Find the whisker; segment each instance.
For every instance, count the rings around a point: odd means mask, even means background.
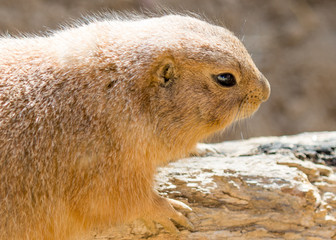
[[[239,121],[237,120],[241,119],[241,115],[239,114],[241,114],[243,109],[244,109],[245,101],[247,98],[247,94],[242,100],[240,104],[239,105],[237,112],[235,116],[234,121]]]
[[[244,107],[246,96],[245,96],[240,103],[235,116],[233,120],[232,129],[233,131],[232,132],[236,134],[238,131],[238,129],[241,129],[241,125],[240,124],[242,116],[242,113],[244,109]]]
[[[245,134],[249,135],[247,129],[247,121],[245,120],[246,114],[247,110],[248,111],[250,104],[247,100],[247,95],[246,95],[243,100],[240,107],[239,120],[239,125],[241,130],[240,132],[240,136],[242,140],[246,139],[246,136],[244,136],[243,132],[245,132]]]
[[[245,106],[246,104],[247,94],[240,102],[234,117],[231,124],[225,129],[226,135],[230,136],[231,135],[237,135],[239,129],[241,129],[241,124],[240,126],[241,121],[244,116]]]
[[[244,140],[243,132],[241,130],[240,135],[241,133],[241,139]]]

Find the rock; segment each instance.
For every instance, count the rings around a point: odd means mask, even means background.
[[[160,228],[158,235],[152,235],[139,221],[127,226],[114,227],[90,239],[138,239],[145,238],[158,240],[163,239],[312,239],[336,239],[336,184],[335,161],[329,159],[336,159],[336,132],[322,132],[320,133],[307,133],[294,136],[256,138],[244,141],[232,141],[206,146],[202,145],[202,149],[211,149],[202,157],[192,157],[174,162],[163,168],[159,169],[156,179],[157,189],[163,196],[179,200],[187,204],[194,210],[190,213],[185,213],[196,228],[193,232],[182,229],[180,235],[171,235]]]

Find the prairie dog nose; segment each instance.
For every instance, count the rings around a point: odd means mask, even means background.
[[[262,85],[262,96],[261,100],[264,102],[269,98],[271,90],[270,85],[268,81],[263,74],[261,74],[260,81]]]

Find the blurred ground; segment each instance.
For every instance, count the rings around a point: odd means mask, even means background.
[[[336,4],[335,0],[210,0],[206,1],[196,0],[95,0],[0,0],[0,34],[7,33],[16,35],[23,32],[37,33],[41,31],[58,28],[61,24],[91,13],[107,10],[125,10],[154,9],[156,4],[167,7],[171,9],[188,10],[205,15],[208,19],[216,21],[232,30],[243,41],[259,68],[269,80],[272,88],[271,98],[261,108],[252,119],[226,131],[225,138],[236,138],[266,135],[278,135],[291,134],[308,131],[336,130]],[[220,140],[223,136],[217,136],[216,140]]]

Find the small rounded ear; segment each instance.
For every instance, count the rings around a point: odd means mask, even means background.
[[[171,82],[176,78],[176,73],[175,64],[172,58],[167,58],[160,62],[156,72],[156,77],[158,80],[160,84],[160,85],[165,86],[169,84]]]

